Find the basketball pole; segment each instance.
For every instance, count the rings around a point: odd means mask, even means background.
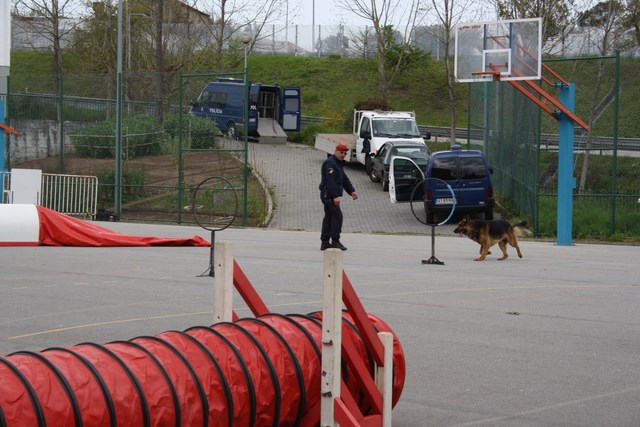
[[[4,130],[0,128],[0,172],[5,172],[5,139]],[[5,99],[4,95],[0,94],[0,123],[4,123],[5,113],[4,114],[5,109],[4,105]],[[0,196],[0,203],[2,203],[3,198]]]
[[[0,124],[5,124],[5,114],[8,110],[8,106],[9,84],[8,80],[10,68],[11,32],[11,21],[10,6],[8,1],[2,1],[0,4]],[[4,128],[0,128],[0,172],[5,172],[5,157],[9,151],[5,146],[6,141]],[[2,203],[3,198],[0,193],[0,203]]]
[[[455,77],[457,82],[471,82],[488,81],[492,75],[494,81],[503,81],[507,82],[546,113],[559,121],[558,171],[557,193],[556,242],[559,246],[572,245],[573,192],[576,187],[576,180],[574,176],[574,128],[578,126],[588,132],[590,126],[575,114],[575,101],[576,91],[575,84],[569,82],[542,63],[542,18],[530,18],[478,23],[457,24],[455,32]],[[558,99],[532,80],[539,80],[560,90]],[[543,68],[560,82],[554,83],[542,75]],[[488,98],[486,91],[484,97],[486,115]],[[464,49],[459,49],[459,40],[464,40]],[[488,136],[485,131],[484,142],[488,142]]]
[[[572,245],[572,221],[573,191],[576,187],[576,180],[573,174],[574,136],[574,122],[568,115],[561,113],[556,113],[559,117],[559,143],[558,166],[558,189],[557,212],[557,246],[568,246]],[[574,112],[575,104],[575,84],[569,83],[568,85],[562,84],[557,84],[560,90],[560,101],[568,111]]]

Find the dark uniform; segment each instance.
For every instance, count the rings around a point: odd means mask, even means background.
[[[342,197],[344,191],[350,195],[355,192],[353,185],[344,171],[342,161],[338,159],[334,154],[323,162],[321,172],[320,195],[324,208],[324,216],[322,224],[321,238],[323,245],[331,239],[333,247],[338,247],[342,227],[343,219],[343,215],[339,205],[335,205],[333,199],[337,197]]]

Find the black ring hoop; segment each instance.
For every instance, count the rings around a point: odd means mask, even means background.
[[[410,198],[410,204],[411,210],[415,218],[421,223],[430,226],[439,226],[445,224],[452,217],[455,210],[456,204],[456,200],[455,195],[450,185],[443,180],[438,178],[423,178],[419,183],[415,185],[411,193]],[[435,223],[431,224],[426,221],[422,221],[418,216],[415,211],[413,202],[415,193],[418,188],[422,188],[427,181],[430,180],[439,181],[445,185],[448,189],[451,194],[453,202],[450,213],[443,221],[439,223]],[[424,200],[421,201],[424,207]]]
[[[204,229],[214,232],[223,230],[229,227],[235,220],[237,216],[239,203],[237,193],[234,186],[226,179],[222,177],[216,176],[212,176],[199,183],[194,192],[193,200],[193,204],[192,208],[194,219],[199,226]],[[214,180],[219,180],[225,183],[225,188],[230,188],[233,192],[235,204],[235,208],[233,214],[227,224],[221,227],[217,228],[212,227],[204,224],[199,221],[195,204],[197,199],[198,192],[203,186],[211,181],[216,181]]]

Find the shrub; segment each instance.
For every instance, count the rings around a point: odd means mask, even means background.
[[[123,135],[123,154],[126,159],[131,159],[139,157],[157,155],[162,153],[168,139],[178,140],[179,134],[179,116],[175,114],[167,114],[164,119],[163,128],[159,128],[153,116],[147,115],[139,115],[125,118],[122,123]],[[77,153],[80,157],[101,158],[115,158],[115,120],[111,119],[92,124],[79,129],[73,139],[73,144]],[[184,115],[183,120],[183,126],[185,130],[185,146],[195,149],[207,149],[214,148],[216,144],[216,138],[221,135],[212,120],[189,115]]]
[[[194,149],[211,149],[216,147],[216,141],[222,134],[216,126],[213,120],[192,115],[184,115],[182,121],[182,125],[184,129],[184,140],[185,146]],[[180,118],[179,114],[174,113],[165,115],[164,122],[164,131],[176,141],[179,137],[179,123]]]
[[[354,108],[358,110],[377,110],[392,111],[395,109],[386,100],[382,99],[372,98],[368,98],[368,99],[356,102]]]
[[[139,199],[143,195],[144,183],[144,173],[141,171],[124,169],[122,172],[122,198],[124,202],[128,202]],[[114,202],[115,170],[108,168],[103,168],[96,173],[99,182],[98,201],[101,206],[109,206]]]
[[[123,133],[122,138],[123,156],[128,159],[149,155],[155,155],[160,153],[161,143],[165,137],[164,132],[159,131],[152,116],[143,115],[124,118],[122,125]],[[103,158],[114,158],[116,150],[115,134],[116,130],[115,119],[105,120],[84,127],[78,130],[73,140],[73,144],[77,153],[80,157]]]
[[[324,125],[315,123],[312,123],[302,127],[301,128],[300,132],[292,132],[288,133],[288,141],[294,142],[301,143],[313,146],[315,142],[315,136],[320,133],[345,133],[345,131],[341,129],[332,128]]]
[[[115,158],[115,120],[108,120],[89,125],[77,130],[72,141],[77,155],[81,157],[100,158]]]
[[[133,158],[147,156],[157,155],[161,153],[161,143],[165,137],[164,130],[159,130],[154,117],[147,115],[139,115],[126,118],[123,121],[123,149],[125,158]]]

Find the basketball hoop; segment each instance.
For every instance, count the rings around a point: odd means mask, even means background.
[[[474,76],[485,76],[485,75],[489,76],[493,76],[493,81],[500,81],[500,79],[501,73],[497,71],[486,71],[484,72],[471,72],[470,74]]]

